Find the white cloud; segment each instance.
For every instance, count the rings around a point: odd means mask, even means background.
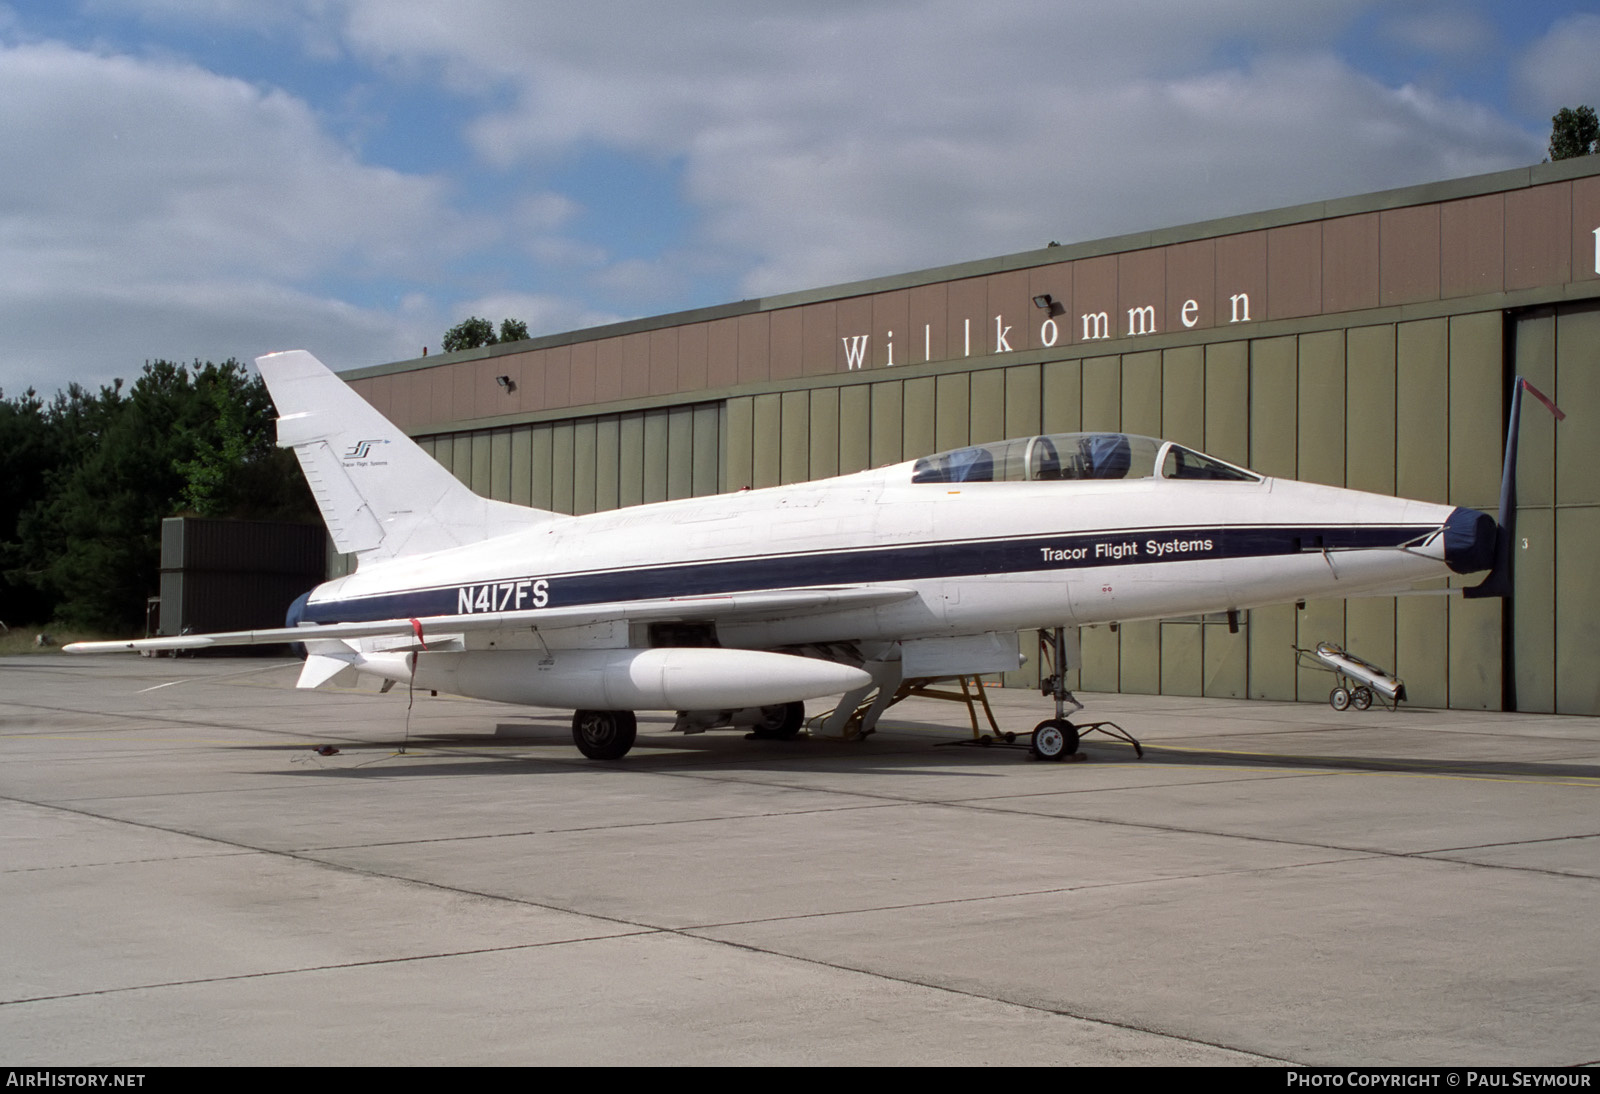
[[[130,328],[222,330],[229,300],[252,338],[260,316],[306,313],[309,328],[351,331],[352,364],[410,355],[471,310],[522,317],[538,332],[607,321],[617,292],[646,310],[711,303],[683,285],[735,285],[734,294],[762,295],[961,260],[1537,162],[1544,142],[1483,105],[1374,79],[1328,45],[1370,14],[1411,45],[1458,60],[1483,44],[1482,19],[1440,20],[1436,4],[1392,14],[1365,0],[1284,5],[1280,0],[1129,0],[996,0],[980,7],[953,0],[700,0],[532,5],[511,0],[312,0],[263,6],[220,0],[90,0],[158,22],[301,44],[311,58],[358,57],[364,69],[319,68],[317,77],[370,105],[399,85],[448,95],[476,164],[439,150],[439,176],[408,174],[362,162],[302,99],[185,65],[41,45],[0,49],[0,145],[29,168],[0,174],[0,371],[9,388],[19,360],[58,337],[23,301],[106,302]],[[1576,102],[1600,35],[1600,17],[1579,16],[1559,24],[1523,58],[1521,87],[1548,83]],[[668,215],[656,252],[619,243],[631,214]],[[477,300],[450,307],[417,294],[471,276]],[[649,199],[626,209],[628,160],[652,164]],[[360,307],[328,301],[392,282],[397,300]],[[597,149],[612,176],[585,193],[581,162]],[[496,219],[453,212],[456,203],[507,211]],[[672,197],[662,197],[660,164],[677,173]]]
[[[127,372],[147,356],[245,355],[318,338],[369,361],[385,359],[399,341],[383,313],[332,301],[315,289],[325,279],[400,274],[421,277],[473,239],[479,227],[451,213],[441,182],[365,165],[321,131],[310,109],[294,98],[184,64],[146,61],[43,43],[0,48],[0,140],[11,167],[0,175],[0,381],[10,391],[31,383],[49,390],[71,379],[89,380]]]
[[[1492,45],[1496,31],[1486,20],[1461,3],[1436,3],[1417,10],[1392,13],[1383,23],[1383,33],[1385,37],[1437,55],[1466,58],[1479,54]]]
[[[1256,0],[1200,5],[1159,0],[1119,5],[1018,0],[975,7],[957,2],[611,4],[537,7],[485,2],[454,7],[445,22],[426,3],[352,0],[346,29],[354,52],[382,63],[435,63],[451,85],[483,92],[491,105],[469,130],[483,161],[501,169],[594,143],[644,156],[679,156],[699,235],[681,253],[739,256],[743,292],[764,294],[1068,241],[1507,167],[1540,158],[1529,135],[1486,109],[1410,87],[1384,87],[1325,49],[1324,44],[1370,3],[1288,4]],[[1465,50],[1481,37],[1479,23],[1447,34],[1423,12],[1406,25],[1438,50]],[[632,259],[601,277],[626,280],[651,273],[651,263]]]
[[[1518,98],[1524,108],[1538,115],[1553,115],[1561,108],[1582,105],[1600,106],[1600,69],[1595,60],[1600,53],[1600,15],[1580,14],[1556,21],[1548,32],[1529,46],[1515,64],[1514,73]]]

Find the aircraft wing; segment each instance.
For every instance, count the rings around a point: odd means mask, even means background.
[[[119,641],[76,642],[63,647],[64,652],[79,653],[192,650],[212,647],[385,637],[403,637],[426,643],[428,634],[456,634],[481,630],[555,629],[584,626],[614,620],[641,621],[757,619],[870,607],[914,597],[912,589],[878,586],[839,586],[651,599],[526,610],[326,624]]]

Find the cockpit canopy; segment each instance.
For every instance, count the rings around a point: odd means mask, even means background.
[[[972,446],[925,457],[915,462],[912,483],[953,483],[970,482],[1160,479],[1260,482],[1260,476],[1172,442],[1124,433],[1064,433],[1014,439]]]

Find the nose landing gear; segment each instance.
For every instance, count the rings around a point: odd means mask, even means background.
[[[1041,760],[1058,762],[1085,758],[1078,750],[1081,738],[1085,734],[1098,731],[1132,744],[1138,757],[1143,758],[1142,745],[1113,722],[1097,722],[1074,725],[1067,717],[1067,704],[1071,704],[1074,712],[1084,710],[1083,706],[1066,687],[1065,680],[1068,665],[1065,627],[1038,631],[1041,668],[1049,671],[1040,678],[1040,693],[1053,697],[1056,709],[1055,716],[1038,724],[1033,731],[1029,748],[1030,757]]]

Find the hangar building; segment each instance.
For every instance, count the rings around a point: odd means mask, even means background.
[[[1324,701],[1332,684],[1328,674],[1296,669],[1292,647],[1329,639],[1403,676],[1415,705],[1600,715],[1600,156],[1046,249],[356,370],[344,378],[472,488],[487,496],[573,513],[836,475],[981,441],[1046,432],[1118,430],[1169,438],[1265,473],[1495,511],[1510,377],[1522,373],[1569,414],[1559,426],[1530,399],[1523,412],[1515,599],[1508,603],[1437,596],[1314,602],[1247,612],[1237,633],[1213,617],[1084,629],[1079,686],[1087,690]],[[1031,663],[1006,683],[1029,683]]]

